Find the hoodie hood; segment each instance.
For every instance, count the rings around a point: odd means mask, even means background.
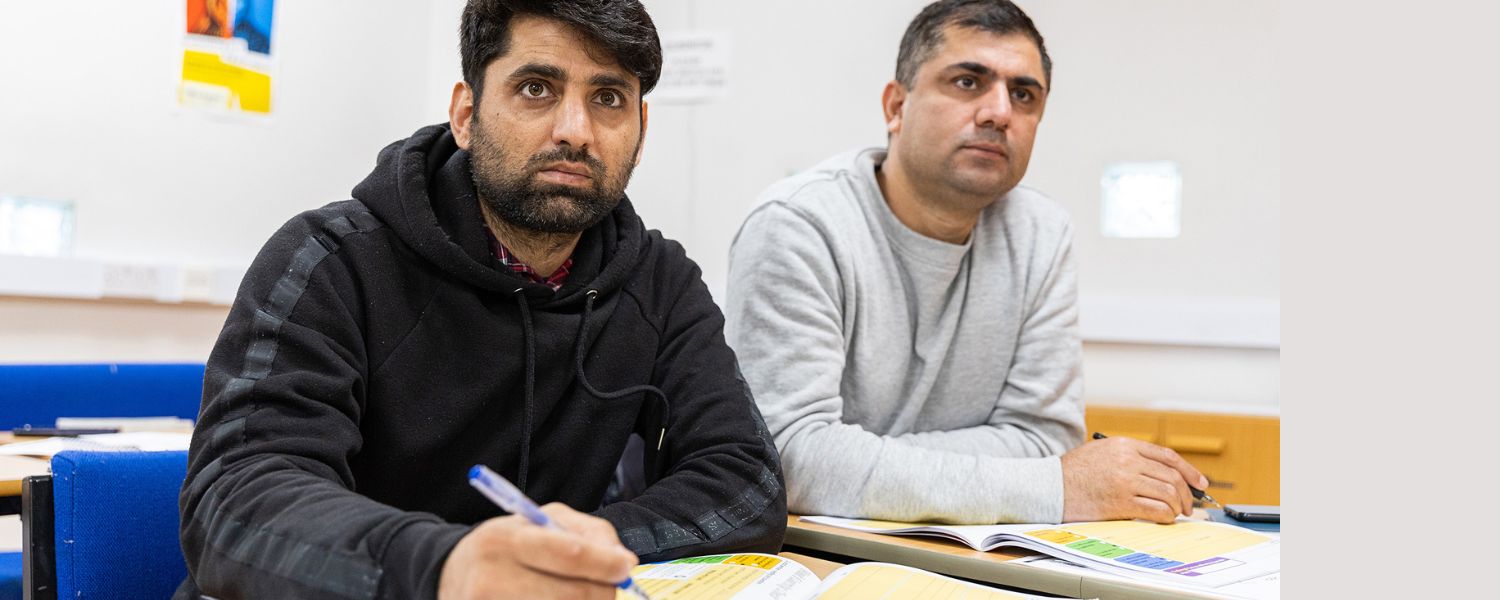
[[[582,234],[573,255],[574,265],[564,286],[556,292],[511,273],[492,256],[485,235],[485,224],[472,181],[468,152],[458,147],[447,123],[421,128],[410,137],[387,145],[379,154],[375,169],[353,190],[353,197],[363,203],[420,256],[451,276],[485,290],[510,295],[518,291],[539,308],[581,304],[589,290],[608,297],[626,283],[641,257],[646,232],[629,199],[623,196],[614,211]]]
[[[401,241],[443,272],[476,287],[515,300],[523,330],[520,353],[524,358],[523,426],[519,449],[518,487],[526,491],[536,413],[537,337],[532,311],[555,309],[577,310],[581,315],[573,344],[573,377],[595,398],[611,401],[641,392],[655,400],[656,449],[660,451],[670,416],[670,404],[663,391],[652,385],[638,385],[614,391],[599,390],[589,382],[584,367],[585,350],[589,343],[590,322],[597,301],[605,302],[631,278],[642,258],[646,232],[627,197],[622,197],[616,208],[597,224],[582,233],[572,256],[574,264],[564,285],[557,291],[520,277],[494,259],[485,236],[485,225],[473,184],[468,152],[458,148],[447,123],[422,128],[409,138],[388,145],[380,152],[375,170],[353,190],[353,196],[390,227]],[[643,477],[655,477],[661,468],[662,453],[653,452],[655,466],[638,468]]]

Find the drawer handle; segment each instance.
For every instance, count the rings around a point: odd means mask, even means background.
[[[1222,452],[1226,444],[1224,439],[1219,437],[1184,435],[1168,435],[1166,439],[1166,446],[1180,453],[1218,455]]]

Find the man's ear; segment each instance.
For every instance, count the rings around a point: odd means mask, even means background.
[[[899,81],[891,80],[884,88],[882,96],[882,105],[888,134],[894,134],[899,133],[902,123],[903,112],[907,91]]]
[[[640,136],[636,151],[635,165],[639,166],[642,156],[649,117],[649,104],[642,100],[641,111],[641,129]]]
[[[449,113],[451,129],[456,143],[461,149],[468,150],[470,143],[470,126],[472,122],[475,108],[473,94],[467,83],[459,80],[454,86],[450,103]]]

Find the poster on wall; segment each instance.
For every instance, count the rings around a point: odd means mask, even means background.
[[[180,80],[177,93],[177,104],[182,107],[220,113],[268,116],[272,113],[272,87],[274,24],[274,0],[186,0],[186,16]]]
[[[713,31],[684,31],[661,34],[663,57],[660,79],[651,96],[652,101],[680,104],[695,104],[728,97],[730,63],[731,39],[729,33]]]

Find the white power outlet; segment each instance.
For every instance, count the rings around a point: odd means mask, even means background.
[[[102,296],[110,297],[149,299],[164,302],[180,302],[183,298],[183,277],[181,267],[168,266],[105,263],[103,274]]]

